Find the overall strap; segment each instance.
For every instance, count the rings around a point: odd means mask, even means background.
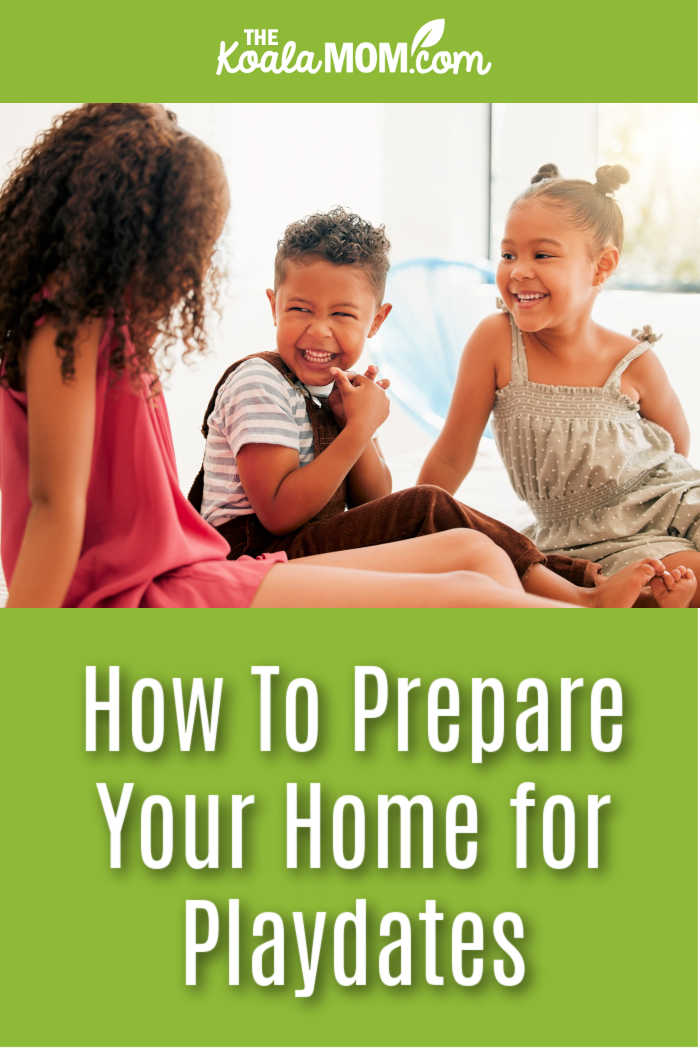
[[[528,380],[528,372],[527,359],[522,334],[517,326],[513,317],[509,313],[509,318],[511,326],[512,345],[511,366],[511,383],[526,383]]]
[[[605,383],[603,387],[604,390],[614,390],[619,392],[620,388],[620,380],[623,373],[630,364],[645,353],[650,349],[650,343],[647,341],[638,343],[627,352],[620,361],[616,364]]]
[[[292,386],[296,382],[296,378],[277,352],[265,351],[252,354],[238,360],[227,368],[217,382],[206,409],[201,428],[201,432],[206,439],[208,435],[208,418],[214,410],[217,397],[221,388],[232,373],[247,360],[258,359],[264,360],[278,370]]]

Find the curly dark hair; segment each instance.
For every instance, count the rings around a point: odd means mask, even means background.
[[[390,244],[383,226],[375,227],[357,215],[341,207],[337,207],[326,213],[316,213],[289,225],[278,243],[275,259],[275,290],[284,281],[285,273],[284,265],[286,261],[321,258],[338,265],[351,265],[363,269],[380,303],[383,297],[389,265]]]
[[[174,115],[159,106],[142,104],[87,104],[60,115],[23,155],[20,164],[0,191],[0,368],[3,382],[17,388],[22,386],[22,356],[40,316],[50,318],[57,329],[57,347],[64,379],[74,374],[75,339],[81,323],[90,318],[113,318],[116,336],[109,363],[115,372],[154,373],[154,344],[164,350],[181,340],[185,354],[205,348],[204,323],[208,305],[217,302],[218,276],[211,259],[229,201],[220,158],[197,139],[179,129]],[[127,326],[133,349],[127,347],[123,332]]]

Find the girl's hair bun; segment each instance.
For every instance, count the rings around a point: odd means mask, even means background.
[[[630,177],[626,168],[620,165],[605,165],[597,168],[595,187],[601,194],[607,195],[612,193],[622,185],[628,182]]]
[[[560,177],[560,173],[558,167],[552,163],[548,163],[541,166],[531,180],[531,184],[536,184],[547,179],[551,179]]]

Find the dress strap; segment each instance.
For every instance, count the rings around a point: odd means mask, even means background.
[[[603,389],[612,389],[620,391],[620,379],[623,373],[631,363],[650,349],[650,344],[647,340],[638,343],[627,352],[620,361],[616,364],[604,385]]]
[[[509,313],[509,318],[511,326],[512,344],[511,367],[511,383],[526,383],[528,380],[528,372],[527,359],[522,334],[516,324],[513,317]]]

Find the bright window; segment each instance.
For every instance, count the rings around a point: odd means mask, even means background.
[[[700,291],[700,262],[697,243],[700,221],[700,106],[688,104],[609,104],[598,106],[598,147],[601,163],[621,163],[630,170],[630,181],[619,193],[625,217],[625,247],[622,264],[616,283],[620,286],[692,291]]]

